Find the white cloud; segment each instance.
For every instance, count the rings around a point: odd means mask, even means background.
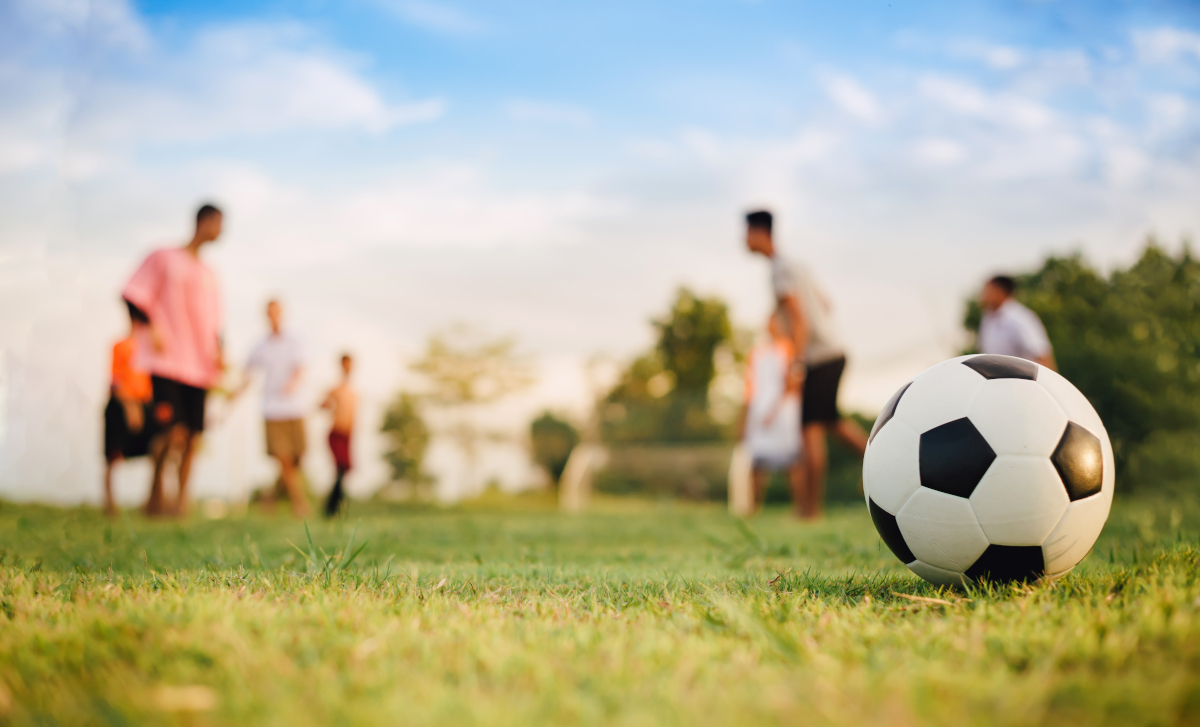
[[[359,128],[378,133],[403,124],[438,119],[445,104],[435,98],[407,104],[390,104],[360,75],[348,60],[314,46],[301,26],[250,25],[212,29],[201,33],[181,54],[166,55],[158,61],[158,72],[148,80],[99,77],[79,91],[78,111],[68,131],[91,143],[196,141],[241,134],[259,134],[293,128]]]
[[[953,165],[963,161],[968,156],[962,144],[949,139],[937,138],[919,139],[913,147],[914,157],[918,163],[930,166],[941,167]]]
[[[1004,71],[1013,70],[1025,64],[1027,60],[1027,55],[1023,50],[1011,46],[994,44],[975,40],[954,42],[950,44],[950,49],[953,54],[963,57],[981,61],[992,69]]]
[[[970,83],[934,76],[928,76],[919,81],[918,88],[923,96],[959,114],[976,116],[983,115],[988,109],[989,105],[987,96],[981,89]]]
[[[1194,60],[1200,60],[1200,33],[1172,27],[1162,27],[1158,28],[1134,30],[1133,35],[1134,46],[1140,60],[1149,63],[1162,63],[1174,61],[1180,57],[1192,56]]]
[[[138,51],[146,50],[150,44],[149,33],[127,0],[16,0],[11,7],[16,16],[16,21],[29,26],[35,31],[54,37],[69,36],[86,40],[88,45]]]
[[[880,107],[876,98],[851,76],[840,74],[826,74],[822,79],[822,85],[826,93],[842,111],[862,121],[871,122],[879,121],[880,115]]]
[[[453,6],[426,0],[375,0],[377,5],[398,19],[415,26],[441,34],[460,36],[474,36],[486,32],[485,24],[473,16]]]
[[[387,99],[361,74],[356,59],[324,47],[305,27],[295,24],[247,24],[206,28],[180,47],[141,43],[134,74],[111,52],[95,48],[92,62],[76,67],[70,53],[58,54],[57,66],[40,54],[0,48],[0,121],[0,174],[41,167],[56,168],[69,180],[92,178],[148,143],[195,142],[292,130],[355,129],[377,134],[405,125],[436,120],[445,112],[446,103],[437,97],[396,103]],[[56,15],[23,20],[27,37],[57,44],[53,34],[68,33],[80,45],[96,45],[92,27],[100,23],[102,39],[139,37],[131,30],[115,36],[112,27],[142,28],[136,17],[121,15],[129,9],[119,3],[99,0],[90,12],[105,22],[80,17],[71,3]]]
[[[1147,101],[1147,110],[1149,115],[1151,131],[1158,134],[1165,134],[1184,128],[1190,112],[1190,105],[1187,99],[1180,94],[1167,93],[1151,95]]]
[[[1048,128],[1054,120],[1054,113],[1041,102],[1017,93],[989,93],[972,83],[938,76],[927,76],[918,81],[918,89],[923,97],[955,113],[975,118],[986,123],[1008,126],[1027,131],[1033,131]]]
[[[567,125],[582,128],[590,127],[592,123],[592,115],[588,110],[578,106],[551,102],[527,100],[513,100],[506,105],[506,112],[509,117],[515,120]]]
[[[1106,178],[1112,186],[1120,188],[1129,188],[1134,187],[1143,182],[1151,166],[1151,161],[1143,151],[1134,147],[1122,146],[1116,146],[1106,150],[1105,157]]]

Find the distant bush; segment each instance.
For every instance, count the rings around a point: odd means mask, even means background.
[[[1018,277],[1018,298],[1041,317],[1053,344],[1060,372],[1084,393],[1102,417],[1113,444],[1120,489],[1154,489],[1200,482],[1200,265],[1186,248],[1177,256],[1168,255],[1151,239],[1140,259],[1127,269],[1114,271],[1106,277],[1077,256],[1048,258],[1038,271]],[[977,301],[969,302],[964,325],[977,332],[981,312]]]
[[[729,441],[732,437],[732,427],[714,421],[710,411],[709,389],[717,373],[717,354],[719,349],[732,343],[733,335],[726,304],[721,299],[699,297],[686,288],[680,288],[667,315],[651,322],[657,332],[657,341],[653,349],[633,361],[621,374],[615,386],[600,402],[602,439],[607,443],[698,442]]]
[[[580,438],[577,430],[570,422],[546,410],[530,424],[530,436],[534,461],[546,470],[556,487],[565,468],[572,449],[578,444]]]
[[[380,430],[386,437],[388,444],[383,456],[390,468],[394,480],[407,482],[415,486],[425,484],[429,478],[422,467],[430,436],[429,430],[420,413],[417,399],[413,394],[399,393],[387,409]]]

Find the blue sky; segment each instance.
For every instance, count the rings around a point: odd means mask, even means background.
[[[546,404],[581,413],[590,397],[583,363],[598,352],[619,361],[650,342],[648,322],[681,283],[726,298],[739,325],[758,327],[770,303],[764,265],[740,249],[740,213],[755,205],[776,210],[783,249],[810,262],[826,286],[851,353],[843,404],[870,411],[917,371],[958,350],[963,301],[989,272],[1027,269],[1047,254],[1080,251],[1102,267],[1129,261],[1151,233],[1174,247],[1200,227],[1200,4],[1185,2],[1000,1],[975,3],[718,1],[561,3],[370,0],[351,2],[130,2],[126,0],[11,0],[0,4],[0,334],[8,380],[38,370],[30,403],[77,388],[61,417],[103,395],[105,348],[123,324],[115,292],[146,250],[182,239],[196,204],[212,198],[226,208],[228,232],[210,257],[224,284],[231,356],[239,361],[262,330],[261,301],[278,294],[320,358],[346,347],[362,352],[362,383],[378,404],[406,380],[402,363],[420,350],[427,335],[455,320],[517,335],[542,364],[543,382],[510,420]],[[50,412],[40,419],[49,432],[66,426]]]

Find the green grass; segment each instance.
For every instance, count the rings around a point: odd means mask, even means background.
[[[131,516],[109,523],[93,512],[0,504],[0,724],[616,724],[782,724],[955,725],[1194,724],[1200,721],[1200,505],[1161,501],[1119,501],[1096,550],[1076,572],[1054,584],[956,592],[935,590],[909,574],[881,545],[862,507],[840,509],[818,526],[802,526],[773,511],[743,527],[716,507],[610,501],[586,516],[561,516],[536,498],[443,510],[359,505],[345,522],[302,525],[283,516],[159,523]]]

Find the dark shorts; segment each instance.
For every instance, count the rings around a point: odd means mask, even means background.
[[[122,459],[130,459],[147,455],[149,451],[149,444],[153,434],[152,406],[148,403],[143,406],[144,413],[142,429],[138,432],[131,431],[127,421],[125,408],[116,397],[111,396],[104,412],[105,427],[104,434],[104,451],[107,462],[112,462]]]
[[[802,425],[815,423],[832,424],[840,421],[841,416],[837,403],[840,381],[847,361],[843,357],[808,367],[804,384],[801,418]]]
[[[351,458],[350,437],[348,434],[336,431],[331,431],[328,438],[329,443],[335,462],[337,469],[341,472],[348,472],[351,468]]]
[[[206,390],[174,380],[152,375],[154,419],[156,427],[164,430],[174,424],[181,424],[195,434],[204,431]]]

